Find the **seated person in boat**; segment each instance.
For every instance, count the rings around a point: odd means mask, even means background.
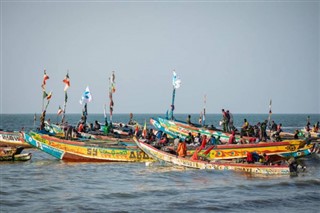
[[[177,152],[179,157],[185,157],[187,154],[187,149],[186,142],[181,140],[180,141],[178,145]]]
[[[96,119],[93,130],[96,131],[100,130],[101,126],[97,120]]]
[[[230,137],[229,138],[228,144],[235,144],[236,142],[235,137],[235,133],[233,130],[232,133]]]
[[[159,145],[166,146],[164,145],[168,145],[169,141],[169,140],[166,133],[164,133],[161,139],[158,141]]]
[[[179,144],[180,140],[179,136],[177,136],[174,140],[173,144],[174,142],[174,149],[176,150]]]
[[[214,135],[211,135],[209,139],[209,143],[212,145],[218,145],[219,144],[217,140]],[[219,135],[219,137],[220,137],[220,136]]]
[[[263,153],[261,160],[264,165],[269,165],[270,163],[270,156],[266,155],[266,153]]]
[[[85,128],[84,130],[84,124],[85,123],[81,122],[80,123],[77,130],[79,132],[84,132]]]
[[[195,147],[200,146],[202,140],[201,135],[199,132],[195,138],[194,136],[194,140],[192,144],[191,142],[190,145],[195,146]]]
[[[189,132],[187,137],[185,139],[186,144],[190,144],[194,142],[194,139],[191,133],[192,132]]]
[[[240,136],[239,144],[246,144],[246,142],[243,137],[244,136]]]

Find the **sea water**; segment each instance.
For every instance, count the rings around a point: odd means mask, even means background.
[[[22,152],[29,152],[33,153],[32,160],[25,162],[0,162],[0,212],[156,212],[294,212],[319,212],[320,206],[320,158],[316,154],[302,160],[307,166],[307,172],[296,176],[273,176],[251,175],[243,172],[197,170],[154,164],[148,166],[144,163],[71,163],[58,160],[36,149],[26,149]],[[8,130],[34,129],[33,114],[22,114],[18,115],[0,115],[0,128]],[[291,115],[272,115],[272,120],[283,125],[285,131],[292,132],[305,126],[307,115]],[[268,118],[268,115],[254,115],[234,114],[235,126],[240,127],[245,117],[251,124],[263,121]],[[146,121],[150,129],[149,118],[162,115],[140,114],[132,117],[142,125]],[[212,114],[207,116],[206,123],[217,126],[222,115]],[[123,122],[129,122],[129,114],[113,115],[114,121]],[[74,114],[66,116],[70,124],[76,124],[82,115]],[[104,121],[103,115],[96,114],[88,116],[88,122]],[[320,115],[309,115],[312,124],[320,119]],[[55,114],[46,116],[53,122],[59,121]],[[181,120],[186,120],[188,114],[180,114],[175,117]],[[196,123],[199,115],[191,114],[192,122]],[[40,125],[38,116],[35,126]]]

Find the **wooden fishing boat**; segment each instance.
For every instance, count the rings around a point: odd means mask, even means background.
[[[165,118],[159,117],[155,118],[150,118],[150,123],[157,129],[168,134],[168,135],[172,137],[176,137],[178,136],[183,139],[190,133],[194,136],[197,136],[199,132],[201,135],[205,135],[209,136],[213,135],[217,138],[218,136],[222,142],[228,142],[229,138],[232,134],[230,133],[214,130],[209,129],[197,126],[187,124],[180,121],[173,120],[169,120]],[[254,141],[257,139],[253,137],[248,137],[244,136],[243,139],[248,142],[250,141]],[[240,135],[236,135],[235,138],[237,143],[240,139]]]
[[[138,140],[135,137],[134,139],[139,148],[141,149],[146,153],[153,158],[158,161],[167,163],[173,165],[181,166],[189,168],[199,169],[218,170],[230,170],[246,172],[255,174],[274,175],[287,175],[291,174],[289,165],[273,165],[251,164],[245,163],[223,162],[211,162],[200,160],[193,160],[190,158],[186,158],[180,157],[158,149],[150,145]]]
[[[31,148],[32,146],[24,141],[23,135],[19,132],[15,131],[0,131],[0,147],[18,147]]]
[[[59,159],[67,161],[84,162],[144,162],[153,161],[153,159],[151,158],[136,146],[131,146],[111,145],[100,143],[90,143],[78,141],[65,140],[50,136],[46,135],[39,134],[35,132],[28,132],[30,133],[23,132],[24,138],[26,142],[39,149]]]
[[[305,146],[305,140],[287,140],[289,141],[275,142],[263,142],[252,144],[236,144],[220,145],[216,145],[210,152],[208,156],[209,159],[224,159],[243,158],[247,156],[247,152],[255,152],[261,155],[265,153],[268,155],[277,155],[294,153]],[[195,150],[189,150],[191,155]]]
[[[0,161],[27,161],[31,159],[32,155],[31,153],[21,153],[24,148],[25,147],[0,147]]]
[[[320,132],[318,131],[319,132],[315,132],[311,130],[309,132],[304,128],[300,130],[305,136],[309,134],[310,134],[310,137],[315,138],[320,138]]]

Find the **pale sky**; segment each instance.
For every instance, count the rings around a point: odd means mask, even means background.
[[[50,78],[47,82],[47,92],[52,91],[53,95],[47,113],[56,113],[59,105],[63,106],[64,96],[62,81],[69,69],[71,85],[68,91],[68,100],[66,113],[81,113],[82,107],[79,102],[83,92],[88,85],[94,100],[88,104],[88,113],[103,113],[103,104],[109,104],[108,93],[108,79],[114,69],[116,77],[116,91],[114,95],[114,113],[165,113],[170,106],[172,97],[172,73],[174,69],[183,83],[176,92],[175,105],[175,113],[199,113],[204,107],[203,98],[206,93],[207,98],[206,109],[207,113],[220,113],[222,108],[228,109],[234,113],[268,113],[270,99],[272,99],[272,109],[274,113],[320,113],[320,42],[320,1],[204,1],[200,2],[192,1],[120,1],[1,1],[1,100],[0,113],[41,113],[42,95],[41,86],[44,68]]]

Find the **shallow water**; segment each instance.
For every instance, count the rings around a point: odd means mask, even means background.
[[[213,171],[186,169],[175,167],[162,166],[158,164],[147,166],[143,163],[69,163],[57,160],[43,152],[33,149],[27,149],[22,152],[33,152],[32,161],[24,162],[0,162],[1,173],[0,186],[0,212],[193,212],[311,212],[318,212],[320,208],[320,158],[316,155],[303,159],[307,167],[307,172],[296,176],[273,176],[251,175],[245,173],[228,171]],[[6,115],[1,117],[1,128],[7,129],[11,127],[16,130],[22,127],[33,128],[33,115]],[[281,121],[288,129],[292,130],[305,124],[305,115],[294,116],[290,115],[282,115]],[[252,117],[245,115],[238,115],[240,119],[244,117],[257,120],[264,120],[264,115],[256,115]],[[143,123],[145,118],[151,117],[151,115],[138,115],[139,122]],[[127,121],[128,115],[118,116],[119,121]],[[72,115],[75,123],[80,115]],[[212,115],[212,119],[219,119],[221,115]],[[187,115],[180,115],[183,120]],[[13,121],[8,123],[7,119]]]

